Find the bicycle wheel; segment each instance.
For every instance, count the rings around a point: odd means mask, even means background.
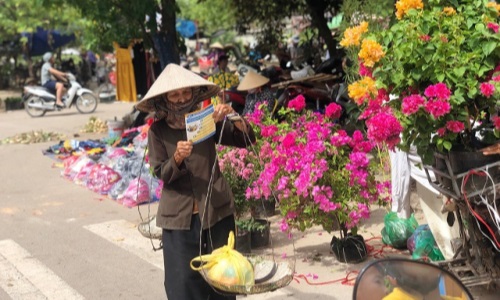
[[[102,83],[98,88],[96,92],[97,96],[100,101],[110,101],[115,99],[116,97],[116,88],[110,83]]]
[[[78,111],[83,114],[86,114],[94,112],[97,107],[98,101],[97,97],[93,94],[89,93],[83,93],[82,95],[78,97],[75,103],[75,105]]]

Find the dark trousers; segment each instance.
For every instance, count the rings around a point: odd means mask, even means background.
[[[162,236],[165,276],[164,284],[168,300],[236,300],[234,296],[230,297],[224,296],[214,290],[202,277],[197,271],[193,271],[190,267],[190,261],[195,257],[200,256],[200,236],[201,222],[198,214],[192,216],[190,230],[163,230]],[[234,216],[229,216],[220,221],[208,230],[203,230],[202,235],[202,242],[203,246],[201,250],[202,254],[207,254],[212,252],[212,250],[227,244],[227,240],[230,232],[235,230],[235,225]]]

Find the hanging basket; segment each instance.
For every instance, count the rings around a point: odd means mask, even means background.
[[[201,270],[199,271],[203,278],[213,287],[219,290],[222,294],[226,293],[234,295],[244,295],[264,293],[269,292],[288,286],[293,279],[293,275],[295,271],[295,264],[293,260],[287,259],[279,259],[270,255],[248,254],[243,254],[250,262],[254,268],[256,283],[259,277],[258,271],[263,265],[266,270],[270,263],[275,266],[267,278],[263,278],[262,282],[259,282],[249,286],[241,285],[230,285],[224,284],[210,280],[206,275],[206,270]]]

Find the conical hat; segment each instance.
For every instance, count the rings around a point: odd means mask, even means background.
[[[212,44],[211,44],[209,48],[211,48],[224,49],[224,47],[220,42],[216,42]]]
[[[266,84],[271,80],[253,71],[249,70],[243,79],[240,83],[237,88],[237,90],[241,91],[245,91],[257,88],[262,86]]]
[[[193,87],[193,96],[196,102],[200,102],[209,98],[215,95],[219,92],[220,88],[213,83],[204,79],[198,75],[176,64],[169,64],[162,72],[148,91],[144,98],[134,106],[139,110],[145,112],[151,112],[155,111],[154,102],[157,98],[156,97],[167,93],[171,91],[184,88]]]

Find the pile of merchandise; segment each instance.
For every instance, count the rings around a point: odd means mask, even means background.
[[[161,180],[153,177],[149,171],[149,165],[146,160],[147,133],[149,128],[148,124],[125,131],[119,139],[88,140],[84,141],[70,140],[62,141],[46,150],[44,154],[53,156],[61,163],[57,164],[62,168],[61,175],[67,179],[79,185],[84,186],[93,191],[102,195],[107,195],[114,200],[128,207],[133,207],[140,204],[158,201],[160,197],[163,184]]]

